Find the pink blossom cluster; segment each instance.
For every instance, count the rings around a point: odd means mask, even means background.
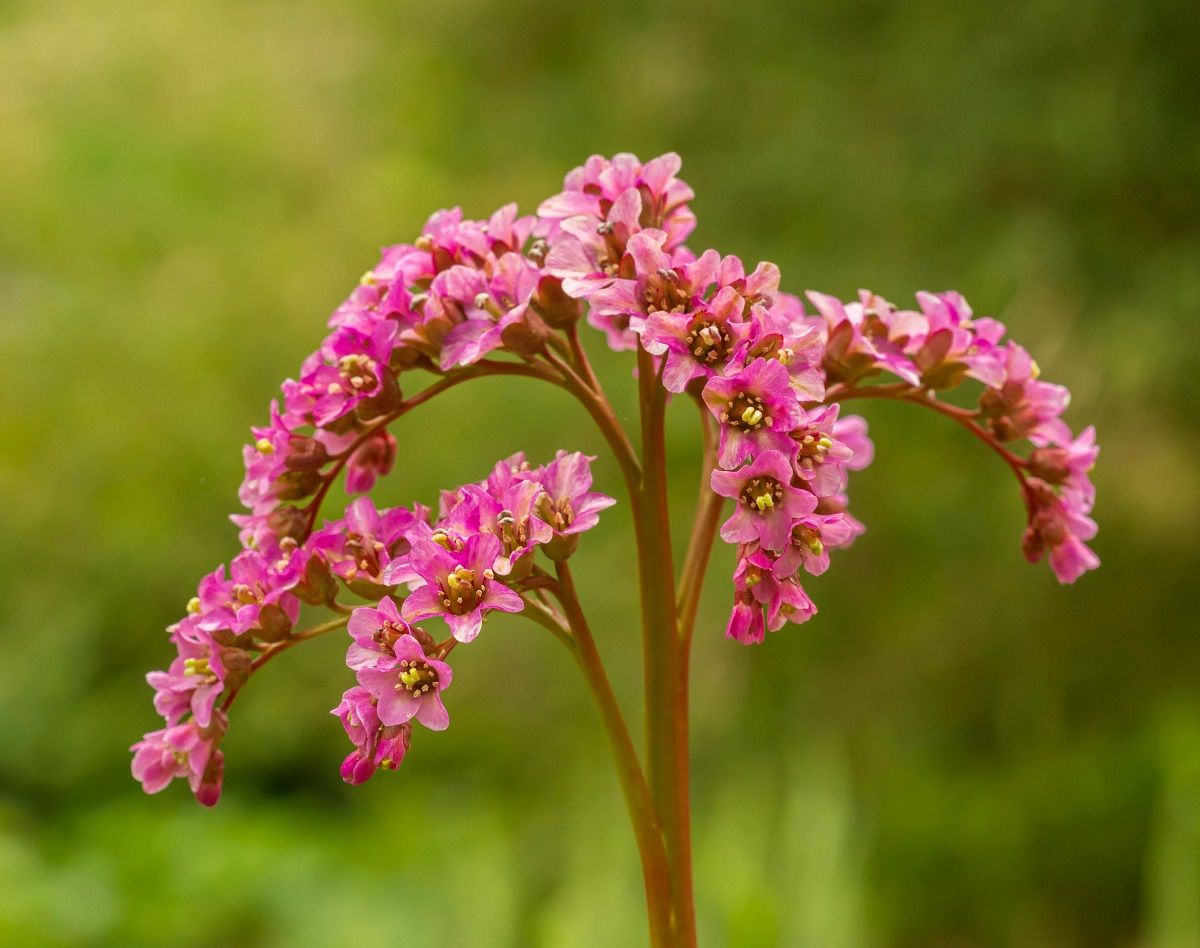
[[[1022,346],[1005,338],[1005,327],[992,318],[975,318],[971,308],[959,293],[917,293],[918,310],[900,310],[878,295],[861,290],[858,301],[847,303],[816,293],[808,294],[817,312],[825,348],[824,367],[828,383],[838,383],[841,395],[852,396],[863,380],[884,372],[908,386],[895,394],[902,398],[935,400],[937,394],[972,378],[983,385],[975,412],[941,407],[992,444],[1013,469],[1021,483],[1029,520],[1021,546],[1031,563],[1045,555],[1058,580],[1067,584],[1099,565],[1099,559],[1086,544],[1098,531],[1090,516],[1096,492],[1088,476],[1098,456],[1094,427],[1087,427],[1076,437],[1061,417],[1071,400],[1067,388],[1041,380],[1039,367]],[[1033,447],[1024,458],[1006,446],[1024,440]]]
[[[440,695],[452,678],[446,659],[455,644],[473,640],[489,611],[517,611],[538,578],[535,550],[553,561],[566,559],[611,499],[591,491],[590,457],[562,452],[547,466],[530,467],[519,454],[499,463],[486,480],[443,494],[436,515],[426,507],[378,509],[367,495],[353,500],[339,520],[318,524],[322,504],[339,480],[351,495],[366,494],[396,465],[398,444],[388,425],[453,383],[487,372],[558,376],[584,318],[616,351],[641,350],[640,362],[670,394],[696,400],[717,432],[710,487],[734,506],[719,535],[737,549],[727,636],[745,643],[816,613],[801,579],[826,571],[831,551],[851,544],[864,528],[847,510],[848,473],[869,465],[873,451],[863,418],[842,414],[842,403],[855,397],[886,397],[928,405],[956,420],[991,446],[1017,474],[1029,514],[1022,549],[1031,561],[1045,556],[1063,583],[1094,567],[1091,468],[1098,454],[1092,428],[1075,437],[1061,418],[1069,398],[1065,388],[1039,380],[1036,364],[993,318],[977,318],[958,293],[917,294],[917,309],[904,310],[867,291],[850,303],[810,291],[807,302],[780,289],[780,268],[684,246],[697,222],[674,153],[645,162],[621,153],[610,159],[595,156],[567,175],[562,191],[525,217],[510,203],[484,220],[467,220],[458,208],[434,213],[413,243],[389,246],[330,317],[328,334],[283,390],[243,451],[241,554],[202,580],[184,618],[168,629],[177,654],[167,669],[148,676],[164,726],[134,746],[133,772],[150,793],[183,776],[206,804],[219,796],[228,705],[253,672],[275,654],[326,628],[297,630],[302,604],[347,616],[352,643],[346,659],[357,680],[335,711],[355,747],[342,772],[352,784],[399,763],[410,745],[413,720],[436,731],[449,723]],[[977,410],[958,408],[939,396],[969,379],[981,388]],[[415,623],[443,619],[451,635],[439,643]],[[377,605],[355,608],[338,600],[344,592]]]
[[[147,675],[166,728],[149,734],[134,747],[134,774],[149,792],[156,792],[176,777],[186,777],[200,801],[214,804],[220,793],[228,705],[253,671],[273,653],[304,637],[294,629],[303,603],[328,606],[349,614],[347,664],[359,680],[335,710],[356,748],[342,768],[346,781],[360,783],[381,767],[397,767],[411,740],[411,719],[439,731],[449,723],[439,694],[452,680],[445,658],[456,644],[473,641],[491,611],[517,612],[525,608],[517,587],[533,575],[537,549],[553,562],[572,555],[579,535],[597,525],[600,512],[615,501],[592,490],[591,457],[561,451],[549,464],[533,467],[519,453],[498,463],[486,479],[443,494],[436,518],[427,507],[377,509],[369,496],[353,500],[342,518],[315,529],[301,544],[288,536],[279,541],[273,561],[254,549],[245,550],[231,562],[228,578],[224,566],[202,579],[185,617],[168,629],[178,654],[167,670]],[[416,622],[436,618],[444,621],[451,635],[439,644]],[[341,592],[379,601],[375,608],[352,608],[337,601]]]

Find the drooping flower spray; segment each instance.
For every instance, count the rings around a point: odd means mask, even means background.
[[[780,290],[779,267],[764,262],[748,272],[738,258],[684,247],[696,223],[674,153],[645,162],[623,154],[589,159],[530,217],[508,204],[485,221],[465,220],[458,209],[436,213],[413,243],[388,247],[330,319],[330,331],[244,448],[240,554],[201,580],[183,618],[168,630],[178,657],[148,678],[165,725],[133,746],[133,774],[151,794],[184,777],[202,804],[213,805],[220,796],[228,715],[239,692],[273,657],[310,638],[335,632],[347,635],[346,690],[333,710],[353,746],[340,771],[351,785],[400,766],[417,732],[445,730],[453,650],[481,635],[492,612],[522,613],[561,640],[577,661],[601,714],[640,850],[653,945],[694,945],[688,770],[688,659],[701,587],[716,536],[737,548],[726,637],[747,644],[817,613],[802,581],[829,568],[831,552],[851,544],[865,529],[848,511],[848,474],[869,465],[873,452],[862,418],[841,413],[853,398],[887,398],[936,410],[990,448],[1014,473],[1028,514],[1021,549],[1031,562],[1044,558],[1065,584],[1094,567],[1091,469],[1098,452],[1091,427],[1075,437],[1061,418],[1069,393],[1040,379],[1037,365],[994,318],[978,318],[958,293],[918,293],[915,309],[901,309],[869,291],[848,302],[811,291],[804,300]],[[641,596],[646,734],[640,754],[627,727],[576,592],[570,565],[581,537],[616,500],[593,490],[589,456],[563,450],[541,465],[518,454],[498,462],[484,479],[443,493],[436,507],[378,509],[367,494],[396,464],[397,440],[389,428],[453,385],[496,374],[558,386],[582,403],[616,457],[633,517]],[[693,400],[699,411],[705,475],[684,562],[675,570],[666,497],[664,408],[671,396]],[[610,349],[635,353],[641,429],[631,437],[611,408],[579,339],[581,322],[601,331]],[[322,502],[339,478],[356,498],[337,520],[323,520]],[[957,407],[942,396],[971,379],[979,391],[978,408]],[[299,628],[302,604],[327,610],[332,618]],[[436,380],[413,391],[418,368]]]

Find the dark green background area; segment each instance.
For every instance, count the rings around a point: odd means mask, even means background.
[[[0,941],[7,944],[630,945],[644,937],[636,856],[596,719],[567,654],[536,626],[501,618],[457,658],[449,732],[419,736],[403,769],[352,790],[337,777],[346,742],[329,711],[350,681],[336,636],[294,651],[254,682],[234,711],[225,799],[203,812],[180,787],[147,799],[129,778],[127,746],[156,724],[142,673],[169,660],[163,627],[179,615],[199,576],[236,552],[233,511],[246,429],[321,337],[325,318],[384,244],[412,238],[430,211],[457,203],[477,217],[514,198],[528,211],[589,153],[680,151],[701,224],[690,244],[780,263],[787,288],[851,295],[865,285],[903,304],[915,290],[956,288],[1036,353],[1046,377],[1072,387],[1071,424],[1097,424],[1101,570],[1068,589],[1020,558],[1021,506],[1010,475],[965,434],[908,405],[867,405],[878,461],[852,481],[853,508],[870,532],[809,587],[822,612],[751,650],[723,641],[730,555],[719,549],[702,607],[694,665],[695,815],[700,922],[706,946],[1191,946],[1200,943],[1200,660],[1194,620],[1200,510],[1197,439],[1200,283],[1200,82],[1195,4],[1159,2],[633,4],[206,2],[0,2],[0,595]],[[504,453],[603,448],[584,414],[558,393],[493,379],[457,391],[405,421],[397,470],[379,496],[405,504],[482,474]],[[628,510],[622,503],[581,544],[576,572],[621,698],[636,709],[640,677]],[[693,416],[680,403],[670,419],[673,490],[681,523],[693,503],[699,447]],[[590,339],[607,386],[628,415],[631,365]],[[599,487],[620,494],[614,463],[597,461]]]

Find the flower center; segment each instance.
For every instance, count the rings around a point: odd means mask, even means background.
[[[248,605],[260,602],[263,597],[262,591],[258,584],[252,586],[245,584],[238,583],[233,586],[231,592],[233,601],[242,605]]]
[[[760,476],[751,478],[745,483],[739,496],[739,501],[758,514],[763,515],[774,509],[783,498],[783,488],[779,481],[773,478]]]
[[[491,571],[485,570],[482,577],[477,577],[476,572],[459,565],[442,581],[442,606],[455,615],[462,615],[470,613],[479,606],[486,594],[486,582]]]
[[[213,673],[207,656],[197,658],[186,658],[184,661],[184,673],[185,677],[196,677],[211,681],[215,681],[216,677]]]
[[[793,529],[792,540],[793,545],[807,549],[813,556],[820,556],[824,549],[823,543],[820,532],[807,525],[799,524]]]
[[[528,540],[527,522],[518,521],[514,513],[504,508],[497,516],[497,525],[499,529],[499,536],[507,553],[511,553],[525,546]]]
[[[379,552],[385,549],[384,543],[371,537],[355,533],[349,533],[346,537],[344,549],[346,556],[352,560],[357,571],[370,575],[376,575],[380,570]]]
[[[722,423],[738,430],[752,431],[762,427],[771,428],[772,420],[762,399],[748,393],[739,393],[729,401],[721,416]]]
[[[383,624],[377,628],[372,637],[374,642],[384,651],[391,652],[395,643],[400,636],[405,634],[406,630],[390,620],[385,620]]]
[[[818,432],[817,434],[808,433],[799,438],[794,437],[799,446],[798,460],[801,465],[809,469],[823,463],[833,443],[829,437]]]
[[[569,497],[555,499],[544,494],[538,505],[537,512],[539,517],[553,527],[556,531],[561,532],[571,526],[574,520],[574,510]]]
[[[681,312],[686,308],[688,297],[681,285],[679,275],[674,269],[660,268],[657,272],[647,277],[643,294],[648,312],[662,311],[676,313]]]
[[[720,326],[711,322],[701,322],[689,331],[684,341],[694,358],[703,364],[710,365],[723,360],[727,357],[730,342],[728,333]]]
[[[425,661],[421,660],[401,660],[400,667],[399,679],[395,686],[397,692],[405,691],[413,697],[419,697],[432,691],[436,691],[439,685],[439,679],[436,670]]]
[[[376,365],[374,360],[364,355],[353,354],[342,357],[339,361],[338,366],[340,375],[345,385],[349,390],[358,391],[364,391],[373,388],[376,382]]]

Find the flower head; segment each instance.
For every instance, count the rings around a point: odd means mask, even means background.
[[[785,549],[792,524],[799,517],[813,512],[818,501],[812,493],[792,486],[792,466],[786,455],[770,450],[762,453],[747,466],[734,471],[713,470],[710,485],[717,494],[735,499],[735,511],[721,527],[720,536],[727,542],[746,543],[756,540],[769,550],[780,551]]]
[[[495,579],[493,565],[502,548],[498,538],[490,534],[477,534],[467,539],[462,551],[450,551],[432,540],[420,539],[414,542],[409,558],[416,585],[401,607],[401,615],[410,622],[438,615],[444,618],[456,640],[468,643],[478,635],[484,618],[489,611],[518,612],[524,608],[520,596]]]

